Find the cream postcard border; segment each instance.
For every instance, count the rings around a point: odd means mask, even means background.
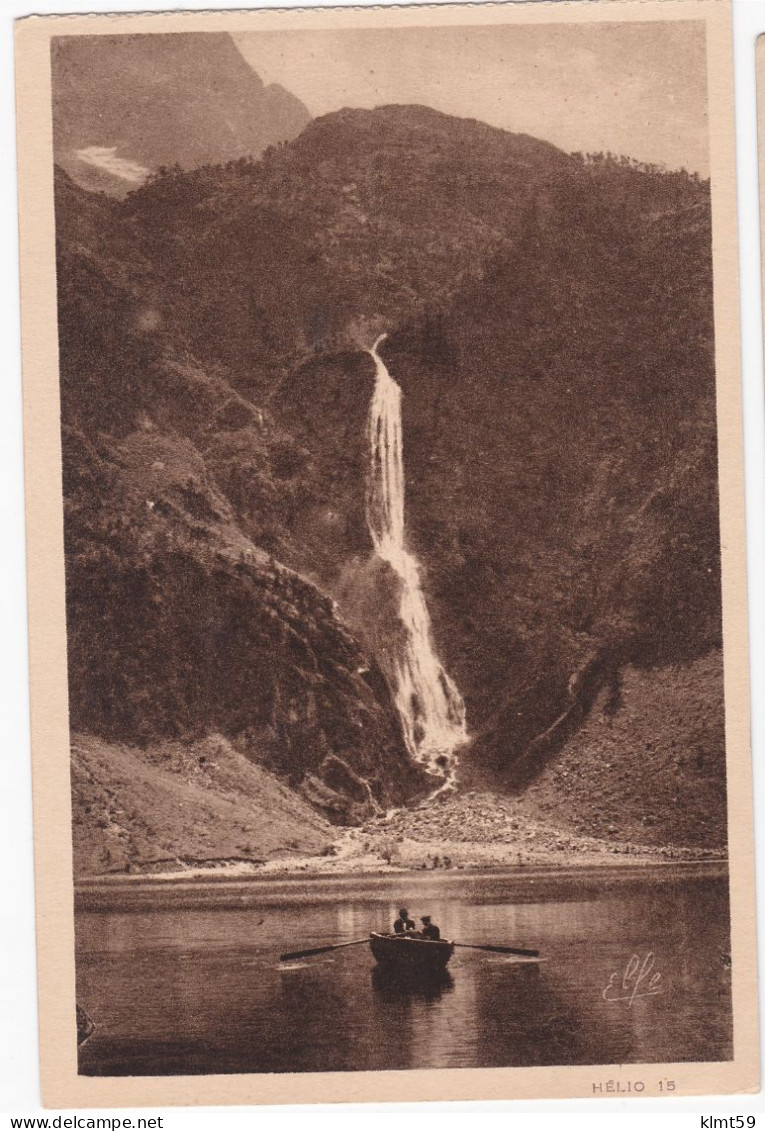
[[[605,1088],[642,1081],[645,1096],[658,1096],[658,1080],[673,1078],[677,1096],[757,1091],[760,1088],[736,223],[733,67],[730,0],[575,0],[575,2],[29,17],[16,23],[22,334],[41,1084],[46,1107],[559,1098],[613,1095]],[[734,1058],[727,1062],[124,1078],[78,1077],[75,1022],[75,974],[57,322],[56,323],[50,37],[67,34],[705,20],[707,31],[723,591]]]

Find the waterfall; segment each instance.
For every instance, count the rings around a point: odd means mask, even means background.
[[[404,643],[400,654],[394,659],[393,688],[395,704],[401,719],[406,743],[412,757],[433,772],[446,778],[445,784],[453,783],[457,765],[456,750],[468,739],[464,704],[458,689],[437,658],[432,641],[430,618],[420,582],[418,562],[405,546],[404,497],[405,491],[400,387],[391,376],[377,350],[386,335],[382,334],[369,351],[375,363],[376,379],[369,417],[370,470],[367,501],[367,520],[376,554],[394,570],[400,581],[399,617],[403,627]]]

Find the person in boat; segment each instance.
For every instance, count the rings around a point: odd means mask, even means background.
[[[427,915],[420,918],[423,925],[421,932],[420,932],[423,938],[433,940],[440,940],[440,930],[438,926],[433,923],[430,916]]]
[[[415,931],[416,927],[415,922],[409,916],[408,910],[405,908],[399,909],[399,917],[394,923],[394,930],[395,934],[404,934],[410,931]]]

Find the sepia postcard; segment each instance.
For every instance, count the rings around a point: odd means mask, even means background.
[[[651,1096],[752,1092],[759,1088],[730,8],[726,0],[596,1],[28,18],[16,27],[32,711],[43,1099],[49,1106]]]

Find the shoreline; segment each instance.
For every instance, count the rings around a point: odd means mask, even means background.
[[[232,873],[219,869],[214,873],[97,877],[79,881],[74,887],[74,906],[76,915],[216,911],[260,913],[263,908],[363,901],[373,896],[397,906],[403,897],[408,902],[426,898],[458,899],[468,891],[477,898],[496,898],[499,891],[504,901],[518,904],[617,898],[636,890],[658,891],[665,888],[728,882],[728,861],[720,860],[655,862],[651,864],[621,863],[597,866],[475,869],[468,871],[393,871],[370,873]]]
[[[529,810],[522,800],[473,791],[433,797],[410,809],[399,809],[373,818],[358,826],[337,828],[334,838],[317,853],[280,848],[267,856],[174,854],[132,862],[129,868],[81,875],[75,882],[86,885],[198,880],[322,877],[434,874],[465,876],[483,872],[525,875],[541,871],[557,874],[593,869],[603,872],[722,863],[727,867],[727,853],[723,847],[635,843],[614,831],[608,838],[578,831]]]
[[[198,868],[181,871],[132,874],[116,873],[78,877],[74,884],[75,894],[106,888],[118,889],[144,887],[157,889],[168,886],[238,883],[248,883],[275,886],[281,883],[360,882],[364,880],[395,881],[405,876],[409,883],[416,881],[482,879],[528,880],[532,882],[541,879],[591,879],[599,876],[621,880],[662,873],[713,878],[728,875],[728,856],[708,856],[703,858],[603,862],[581,861],[558,865],[547,865],[479,867],[430,871],[395,868],[361,871],[310,872],[293,870],[267,871],[254,865],[247,870],[237,867]]]

